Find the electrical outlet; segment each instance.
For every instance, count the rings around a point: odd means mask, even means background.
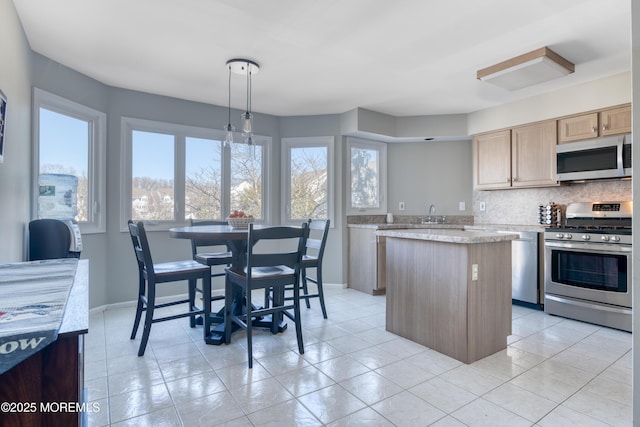
[[[477,281],[478,279],[478,264],[472,264],[472,281]]]
[[[481,201],[479,204],[479,207],[480,211],[484,211],[486,210],[486,206],[485,202]]]
[[[405,209],[405,202],[399,202],[399,209],[400,211],[404,211]]]
[[[460,201],[462,202],[459,202],[459,211],[465,211],[466,209],[466,205],[464,201]]]

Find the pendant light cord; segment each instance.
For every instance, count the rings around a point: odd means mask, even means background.
[[[230,89],[231,81],[231,68],[232,67],[228,66],[229,71],[228,78],[228,123],[227,127],[230,127],[231,123],[231,108],[230,104],[231,100],[231,87]]]

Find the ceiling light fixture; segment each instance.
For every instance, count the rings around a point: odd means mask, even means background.
[[[516,90],[531,86],[570,74],[574,72],[575,68],[574,64],[556,53],[547,47],[538,49],[477,71],[477,79],[494,84],[508,90]]]
[[[245,138],[245,142],[249,145],[253,145],[253,138],[252,140],[253,130],[252,122],[253,116],[251,109],[252,96],[251,85],[251,78],[253,74],[257,74],[260,68],[258,63],[251,60],[239,58],[235,58],[227,61],[226,65],[229,69],[230,73],[232,72],[236,74],[246,75],[247,81],[247,96],[246,94],[247,106],[246,111],[241,116],[242,120],[243,120],[242,133]]]

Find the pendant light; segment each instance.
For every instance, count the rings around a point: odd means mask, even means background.
[[[247,92],[246,97],[247,107],[245,112],[241,115],[242,123],[242,133],[245,138],[245,143],[249,145],[253,145],[253,128],[252,123],[253,115],[251,111],[252,94],[251,87],[251,79],[253,74],[257,74],[260,68],[258,63],[248,59],[235,58],[227,61],[227,66],[230,72],[237,74],[245,75],[247,82]],[[227,127],[231,126],[230,123],[230,115]],[[229,116],[230,114],[230,106],[229,108]]]
[[[251,67],[249,63],[247,63],[247,74],[246,72],[247,80],[247,96],[246,94],[247,101],[247,106],[246,113],[242,114],[243,124],[242,130],[243,134],[249,138],[251,138],[252,132],[252,119],[253,117],[251,111]]]
[[[235,131],[235,127],[232,126],[231,121],[231,67],[228,66],[229,70],[228,77],[228,122],[225,127],[226,135],[224,142],[224,147],[229,147],[232,142],[233,144],[233,132]]]

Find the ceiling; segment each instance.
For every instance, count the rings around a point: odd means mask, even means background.
[[[631,69],[631,0],[320,0],[135,0],[13,0],[32,50],[110,86],[226,106],[228,73],[225,63],[229,58],[242,57],[257,61],[262,67],[252,80],[253,111],[280,116],[334,114],[360,107],[396,116],[432,115],[467,113],[627,71]],[[512,92],[477,80],[475,71],[546,45],[575,64],[575,74]],[[246,97],[246,78],[235,74],[232,78],[232,107],[244,108]]]

